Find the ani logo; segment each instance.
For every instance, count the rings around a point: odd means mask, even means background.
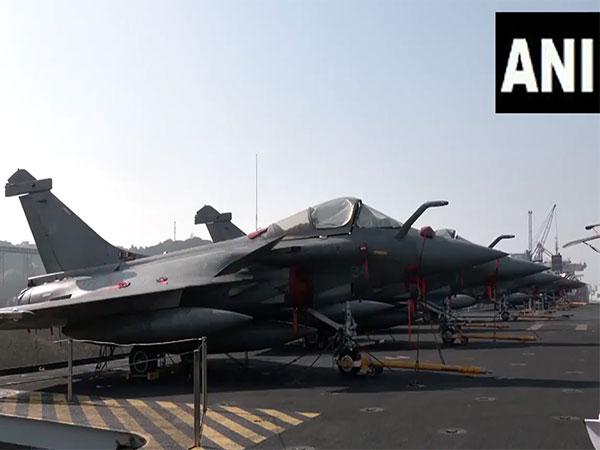
[[[600,113],[600,13],[496,13],[496,113]]]

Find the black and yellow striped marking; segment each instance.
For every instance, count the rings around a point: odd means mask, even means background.
[[[0,398],[0,413],[4,415],[27,417],[37,419],[84,425],[100,428],[134,432],[144,437],[147,441],[145,448],[190,448],[193,437],[193,404],[158,400],[118,399],[80,395],[75,397],[72,403],[67,403],[65,395],[47,392],[19,392],[12,396]],[[240,450],[255,445],[270,437],[318,416],[316,412],[292,412],[266,408],[243,408],[231,405],[216,405],[208,410],[203,429],[202,447],[208,449],[223,449]]]

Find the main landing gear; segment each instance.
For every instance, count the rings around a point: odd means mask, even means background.
[[[130,376],[134,378],[148,378],[151,373],[156,372],[158,365],[158,360],[163,356],[156,348],[149,346],[136,345],[131,350],[129,354],[129,362]]]

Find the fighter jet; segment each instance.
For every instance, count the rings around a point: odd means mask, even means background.
[[[425,288],[434,290],[427,292],[427,302],[439,312],[446,307],[459,308],[474,305],[477,300],[469,295],[459,294],[459,290],[465,287],[494,283],[500,280],[511,279],[548,269],[540,264],[504,258],[506,254],[502,253],[494,261],[474,266],[463,266],[462,271],[458,264],[446,267],[427,275]],[[415,294],[407,288],[407,277],[399,283],[397,279],[388,279],[376,285],[371,284],[364,291],[364,299],[351,301],[347,305],[350,309],[359,331],[366,332],[385,329],[406,324],[409,320],[407,309],[407,300]],[[205,224],[214,242],[233,239],[245,233],[231,222],[232,213],[221,213],[208,204],[196,212],[195,224]],[[318,310],[335,322],[343,320],[346,314],[346,304],[334,303]],[[459,241],[477,250],[483,248],[457,235],[454,230],[442,229],[434,232],[429,230],[434,236],[452,241]],[[488,246],[492,249],[500,240],[515,237],[510,235],[501,235]],[[327,328],[320,327],[320,337],[327,336]],[[382,267],[381,273],[389,268]],[[409,221],[414,223],[414,216]],[[441,304],[445,300],[445,305]]]
[[[7,196],[19,196],[47,274],[29,279],[27,287],[17,296],[16,305],[0,309],[0,329],[29,329],[59,327],[65,335],[73,338],[120,344],[137,344],[181,340],[210,335],[213,352],[223,348],[228,350],[261,348],[266,342],[271,345],[304,335],[309,329],[301,328],[292,333],[291,327],[259,314],[252,314],[257,302],[256,297],[235,295],[246,289],[260,291],[259,299],[267,299],[280,294],[271,280],[262,280],[255,274],[245,272],[257,267],[284,235],[268,237],[252,236],[224,245],[204,246],[160,256],[144,257],[113,246],[99,236],[72,211],[50,192],[52,179],[38,180],[24,170],[18,170],[8,181],[5,191]],[[167,347],[137,346],[130,353],[130,368],[133,373],[144,373],[152,368],[152,359]],[[175,353],[188,350],[190,344],[170,349]],[[236,330],[234,335],[224,330]]]
[[[446,343],[453,342],[452,310],[469,307],[483,300],[495,302],[500,305],[500,314],[507,321],[510,317],[503,297],[500,301],[496,299],[496,285],[502,281],[514,280],[547,270],[544,265],[518,259],[509,256],[451,273],[441,273],[427,278],[427,291],[419,305],[428,310],[426,317],[439,323],[441,339]],[[407,301],[410,295],[406,294],[403,301],[396,302],[394,311],[378,312],[366,320],[362,320],[361,325],[382,329],[383,325],[390,328],[400,325],[411,324],[412,320],[411,316],[414,311],[416,303]],[[457,239],[466,243],[471,242],[455,234],[455,230],[437,230],[436,234],[452,240]],[[511,238],[513,235],[501,235],[490,244],[490,248],[503,239]],[[407,308],[411,308],[411,315],[408,314]]]
[[[130,369],[136,373],[145,372],[153,356],[167,352],[178,353],[187,346],[172,342],[208,336],[212,353],[266,348],[296,339],[315,331],[298,323],[299,312],[361,298],[376,279],[377,285],[400,283],[417,268],[420,276],[470,266],[503,256],[502,252],[436,237],[428,230],[416,231],[410,226],[428,207],[441,206],[447,202],[426,203],[403,224],[371,208],[358,199],[349,197],[336,199],[311,207],[249,235],[208,245],[152,257],[133,254],[113,246],[98,235],[52,193],[52,179],[37,180],[25,170],[18,170],[8,181],[5,190],[7,196],[19,197],[48,275],[29,278],[27,287],[18,296],[16,305],[0,309],[0,329],[11,329],[60,327],[65,336],[96,342],[134,345],[130,355]],[[276,320],[283,310],[290,310],[289,321]],[[168,342],[172,344],[157,346],[136,344]]]
[[[557,282],[561,277],[548,271],[534,274],[514,280],[498,283],[497,289],[501,291],[507,292],[511,291],[514,292],[522,290],[534,290],[538,291]]]
[[[458,293],[465,294],[477,301],[485,300],[497,303],[499,307],[501,316],[508,320],[509,316],[505,299],[502,295],[498,295],[496,287],[500,284],[512,282],[523,279],[528,276],[546,271],[550,268],[544,265],[510,255],[505,258],[479,265],[468,270],[460,272],[455,280],[450,281],[444,288],[440,288],[431,292],[430,297],[437,298],[454,295]],[[452,230],[439,230],[440,235],[444,231],[447,238],[467,241]],[[499,235],[489,246],[493,247],[501,240],[514,238],[514,235]]]
[[[431,282],[437,285],[444,283],[448,285],[447,289],[451,290],[450,294],[458,292],[464,288],[479,286],[484,286],[489,290],[499,282],[518,279],[530,275],[548,270],[547,266],[529,261],[508,256],[507,257],[473,267],[468,270],[461,271],[456,279],[452,280],[432,280]],[[455,230],[445,230],[438,230],[436,233],[449,239],[457,239],[466,242],[471,242],[466,239],[458,235]],[[500,235],[488,246],[492,249],[500,240],[513,238],[515,235]]]
[[[544,272],[532,275],[508,282],[500,283],[497,288],[500,295],[506,297],[507,307],[513,307],[525,304],[531,299],[540,295],[547,294],[561,294],[565,292],[585,286],[585,283],[578,280],[569,278],[550,272]],[[503,320],[506,317],[502,316]]]

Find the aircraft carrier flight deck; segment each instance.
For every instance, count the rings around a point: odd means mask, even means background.
[[[210,356],[208,366],[208,412],[204,424],[201,448],[325,449],[386,448],[512,448],[584,449],[592,447],[582,420],[597,415],[600,400],[599,347],[600,307],[590,304],[576,309],[554,313],[555,317],[527,318],[509,322],[497,335],[535,336],[535,341],[470,340],[467,344],[438,345],[429,325],[420,325],[412,328],[400,327],[387,334],[370,335],[362,345],[376,359],[440,363],[440,356],[447,365],[476,366],[486,369],[487,374],[475,375],[385,368],[379,376],[360,375],[354,378],[342,378],[326,351],[306,351],[296,343],[278,349],[251,353],[246,362],[243,354]],[[126,363],[117,358],[102,372],[94,371],[94,365],[76,366],[73,387],[73,402],[67,403],[64,368],[1,377],[0,411],[3,415],[27,417],[131,432],[144,439],[146,448],[188,448],[192,445],[193,428],[192,381],[177,365],[167,366],[155,380],[128,380]],[[488,328],[471,328],[468,333],[492,333]]]

